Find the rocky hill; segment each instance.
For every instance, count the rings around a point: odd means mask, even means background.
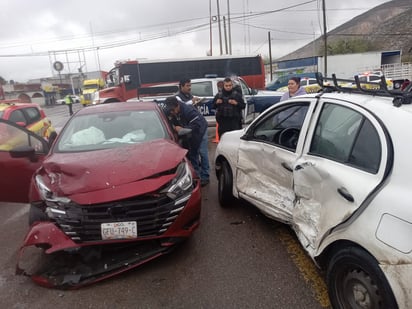
[[[377,51],[402,50],[402,60],[405,62],[412,62],[412,0],[392,0],[374,8],[356,17],[351,20],[327,33],[328,50],[328,54],[352,53],[356,52]],[[295,51],[285,56],[278,59],[278,61],[316,56],[322,56],[324,52],[324,42],[322,36],[314,41]],[[316,55],[313,54],[316,49]]]

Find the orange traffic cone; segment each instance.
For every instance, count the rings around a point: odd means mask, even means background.
[[[214,138],[213,143],[219,143],[218,127],[218,124],[216,121],[215,139]]]

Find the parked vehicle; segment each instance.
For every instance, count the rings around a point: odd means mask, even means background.
[[[104,79],[100,78],[96,79],[88,79],[83,81],[82,92],[81,96],[80,97],[80,102],[84,107],[92,104],[94,93],[104,88],[105,84]]]
[[[19,253],[18,272],[30,275],[35,282],[44,286],[62,288],[77,288],[112,276],[138,266],[143,263],[168,252],[191,235],[199,224],[201,206],[200,181],[186,157],[187,150],[181,147],[166,117],[157,104],[150,102],[107,104],[79,110],[66,124],[50,149],[48,143],[31,132],[10,122],[0,120],[0,132],[7,131],[13,136],[25,136],[18,145],[7,151],[0,151],[2,166],[0,201],[15,202],[30,202],[29,222],[31,226]],[[45,267],[29,273],[27,269],[22,270],[20,262],[27,246],[44,247],[49,260]],[[178,132],[182,139],[191,131],[187,129]]]
[[[305,78],[303,77],[311,78],[315,78],[315,73],[313,72],[309,72],[311,73],[304,73],[288,74],[282,75],[280,76],[276,79],[268,83],[265,88],[266,90],[277,91],[283,91],[278,88],[287,87],[288,82],[291,77],[296,77]]]
[[[308,93],[315,93],[322,89],[318,83],[316,78],[302,77],[300,83],[301,87],[303,87],[306,91]],[[279,88],[278,91],[283,92],[284,92],[288,91],[288,87],[286,85],[285,87]]]
[[[75,103],[80,103],[80,97],[76,95],[69,95],[72,99],[74,104]],[[56,103],[59,104],[66,104],[65,98],[61,99],[56,100]]]
[[[246,200],[255,206],[267,216],[290,225],[294,230],[303,247],[318,266],[325,269],[329,294],[333,308],[412,308],[412,248],[409,236],[412,232],[412,213],[410,192],[411,182],[410,146],[408,141],[412,139],[412,108],[410,97],[398,91],[394,92],[361,89],[360,85],[348,93],[336,84],[322,93],[299,96],[276,104],[264,112],[245,129],[225,133],[218,144],[215,155],[216,174],[218,178],[218,196],[220,205],[225,208],[235,204],[234,198]]]
[[[44,111],[38,104],[34,103],[23,103],[13,102],[16,100],[12,100],[8,101],[4,100],[0,102],[0,119],[3,119],[11,121],[23,127],[24,127],[42,137],[49,139],[50,136],[56,134],[55,130],[50,121],[46,116]]]
[[[254,119],[256,115],[279,101],[283,93],[279,92],[259,90],[250,88],[244,79],[233,75],[232,80],[235,86],[241,91],[245,101],[247,103],[245,108],[243,117],[244,123],[249,123]],[[196,105],[198,109],[207,119],[209,126],[214,126],[216,122],[215,117],[215,110],[213,107],[213,97],[219,92],[219,88],[222,88],[224,77],[219,77],[211,76],[211,77],[192,79],[191,82],[192,88],[191,93],[195,96],[200,98],[200,102]],[[155,100],[161,104],[168,95],[173,95],[173,92],[166,95],[160,95],[156,97],[152,96],[148,97],[142,97],[142,100]],[[178,90],[178,83],[173,83],[171,84],[164,84],[159,88],[174,87]],[[147,89],[153,89],[153,93],[157,87],[146,88]],[[138,100],[135,98],[131,100]]]
[[[209,74],[213,74],[219,76],[230,76],[232,75],[241,76],[252,88],[263,89],[265,81],[265,72],[263,60],[261,56],[237,56],[228,55],[224,56],[213,56],[194,58],[168,59],[132,61],[119,61],[115,63],[115,67],[108,72],[106,79],[106,84],[108,87],[97,92],[94,97],[93,104],[97,104],[113,102],[123,102],[141,96],[140,88],[144,88],[164,84],[177,83],[183,78],[194,79],[203,77]]]

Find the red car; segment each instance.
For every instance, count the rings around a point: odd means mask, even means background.
[[[0,119],[8,120],[18,124],[26,128],[47,139],[52,135],[54,135],[55,130],[52,125],[50,120],[46,116],[45,112],[38,104],[34,103],[20,103],[15,100],[0,100]]]
[[[0,165],[2,170],[0,200],[11,202],[30,202],[29,222],[30,229],[21,248],[19,262],[23,258],[25,247],[32,246],[44,248],[48,260],[29,274],[36,283],[49,287],[66,288],[77,288],[112,276],[125,271],[166,253],[190,236],[199,224],[201,205],[200,183],[186,157],[186,150],[180,146],[179,140],[191,131],[182,132],[182,136],[175,136],[162,110],[153,102],[104,104],[81,110],[70,119],[49,149],[49,143],[25,129],[7,121],[0,120],[0,131],[6,130],[17,135],[23,132],[26,136],[19,145],[14,145],[13,149],[0,152]],[[27,274],[28,270],[21,269],[18,262],[18,272]]]

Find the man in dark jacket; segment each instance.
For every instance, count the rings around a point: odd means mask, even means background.
[[[187,104],[191,104],[195,105],[201,100],[197,97],[194,97],[191,92],[191,80],[187,78],[183,78],[179,83],[179,90],[176,94],[176,98],[177,98],[179,102],[183,102]]]
[[[206,120],[200,112],[191,104],[186,104],[182,102],[179,102],[176,96],[166,98],[165,103],[165,109],[166,115],[170,118],[176,118],[172,123],[174,128],[178,133],[183,127],[192,129],[192,132],[188,147],[188,158],[191,162],[196,172],[201,179],[202,186],[209,184],[209,178],[202,178],[199,149],[207,130],[208,125]]]
[[[237,130],[242,128],[242,112],[246,105],[240,92],[234,89],[232,79],[228,77],[223,80],[223,88],[214,98],[213,102],[213,106],[216,110],[216,119],[218,126],[218,131],[219,139],[227,131]]]

